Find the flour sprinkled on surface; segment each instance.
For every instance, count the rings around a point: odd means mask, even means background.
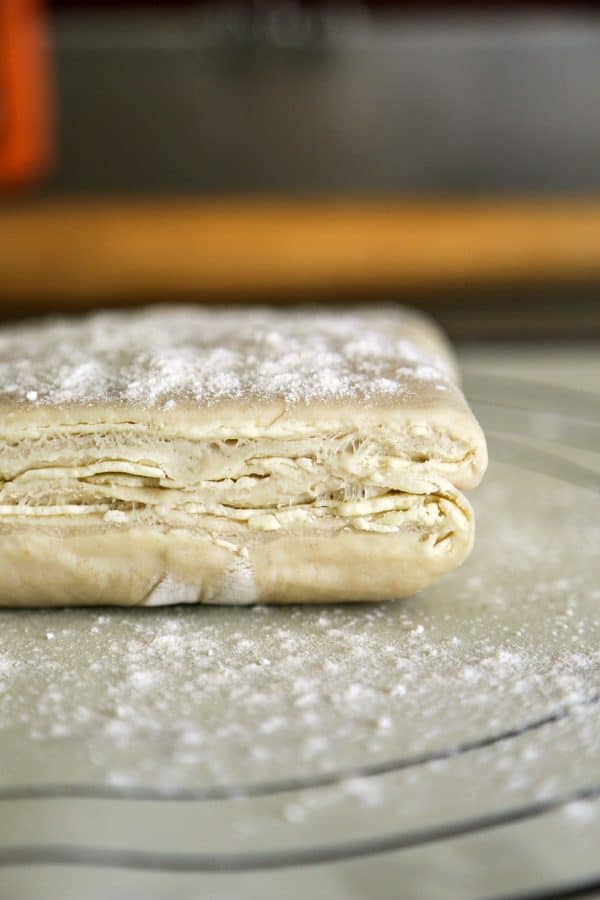
[[[0,735],[20,734],[21,756],[31,759],[27,781],[86,780],[120,785],[199,786],[246,784],[343,770],[353,779],[336,793],[367,809],[384,802],[388,792],[361,777],[357,767],[444,748],[523,725],[561,709],[570,711],[565,720],[532,732],[526,741],[505,742],[481,752],[481,768],[509,791],[547,789],[549,781],[596,759],[600,750],[600,705],[586,705],[600,688],[600,612],[588,580],[596,565],[600,528],[591,525],[577,500],[582,490],[528,473],[526,481],[536,476],[536,516],[530,515],[531,490],[519,480],[509,489],[504,481],[493,478],[479,490],[479,553],[442,584],[405,603],[353,608],[173,608],[102,613],[92,610],[0,612]],[[320,801],[309,795],[283,799],[282,819],[291,823],[309,818]],[[539,515],[550,522],[558,517],[567,533],[582,535],[575,554],[555,528],[539,531]],[[76,749],[82,768],[74,775],[63,742]],[[563,747],[567,758],[557,771],[551,759]],[[469,778],[480,757],[470,754],[464,765]],[[407,769],[405,783],[426,775]],[[511,516],[503,515],[510,499]]]
[[[147,407],[167,407],[181,401],[210,405],[226,400],[283,400],[287,405],[325,400],[392,398],[410,394],[421,383],[442,387],[451,386],[455,376],[453,361],[436,329],[414,313],[389,306],[354,312],[310,309],[296,310],[253,308],[160,308],[122,313],[102,313],[79,319],[52,319],[33,324],[7,328],[0,332],[0,400],[45,405],[114,403],[135,404]]]

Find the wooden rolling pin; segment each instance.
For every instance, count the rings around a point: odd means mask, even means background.
[[[50,307],[80,309],[90,305],[182,299],[289,299],[305,296],[346,296],[371,291],[381,293],[532,282],[600,279],[600,203],[571,201],[389,202],[146,200],[100,201],[50,200],[0,207],[0,302],[5,313],[27,313]]]

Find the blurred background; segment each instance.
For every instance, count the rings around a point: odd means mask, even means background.
[[[173,301],[353,302],[386,299],[410,303],[431,311],[456,339],[588,338],[600,332],[600,15],[597,4],[555,3],[438,4],[249,2],[245,3],[0,0],[0,315],[6,319],[43,312]]]

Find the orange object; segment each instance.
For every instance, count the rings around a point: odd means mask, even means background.
[[[39,176],[47,165],[49,154],[49,128],[45,17],[41,0],[0,0],[0,187],[29,181]]]
[[[451,289],[528,284],[572,284],[600,280],[600,200],[569,200],[391,201],[285,201],[176,199],[86,200],[66,198],[17,204],[0,209],[0,311],[24,314],[58,305],[61,309],[173,299],[202,300],[289,299],[334,296],[346,298],[363,293],[396,296],[398,292],[439,291],[442,297]]]

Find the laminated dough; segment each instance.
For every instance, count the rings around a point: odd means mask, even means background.
[[[162,307],[68,319],[49,319],[3,329],[0,333],[0,604],[7,606],[229,604],[370,601],[406,596],[426,586],[464,561],[473,543],[473,511],[461,491],[477,485],[487,464],[485,439],[460,390],[452,351],[433,323],[414,312],[391,306],[349,309]]]

